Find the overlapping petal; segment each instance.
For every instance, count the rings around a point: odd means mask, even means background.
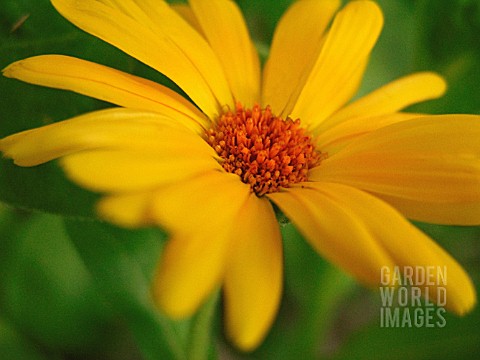
[[[219,59],[222,65],[234,97],[236,101],[241,101],[244,106],[250,107],[259,102],[260,82],[260,67],[258,55],[252,42],[245,22],[238,6],[232,0],[190,0],[189,3],[201,27],[202,31],[208,42]]]
[[[283,264],[281,236],[276,218],[271,205],[266,198],[258,198],[255,194],[251,194],[239,217],[241,224],[235,230],[235,242],[227,266],[224,284],[226,326],[229,337],[243,350],[250,350],[256,347],[261,342],[273,321],[280,302],[283,278]]]
[[[191,7],[187,4],[183,3],[174,3],[170,5],[172,9],[173,9],[195,29],[204,36],[203,31],[197,18]]]
[[[137,228],[150,225],[152,224],[152,218],[150,213],[152,194],[152,191],[142,192],[122,193],[103,196],[97,204],[96,208],[100,217],[104,219],[120,226],[128,228]]]
[[[310,127],[316,127],[329,116],[347,102],[352,94],[350,82],[358,77],[359,68],[363,66],[377,40],[383,25],[383,16],[381,10],[374,2],[360,0],[350,2],[336,15],[317,60],[300,94],[291,114],[292,118],[300,118],[304,124]]]
[[[431,219],[422,216],[421,220],[439,223],[443,223],[445,219],[435,217],[436,208],[447,208],[452,205],[452,211],[461,208],[473,210],[463,222],[458,213],[449,217],[458,221],[457,225],[474,223],[480,224],[478,209],[480,202],[480,123],[479,117],[466,115],[445,115],[441,116],[429,116],[401,122],[378,130],[360,138],[326,160],[318,167],[311,170],[309,180],[337,182],[350,185],[394,199],[404,200],[402,208],[408,218],[418,213],[413,207],[421,201],[432,206]],[[413,212],[409,211],[408,201],[411,203]],[[445,214],[445,210],[440,210],[439,214]]]
[[[271,47],[269,57],[264,67],[263,76],[262,102],[263,106],[269,105],[277,115],[285,117],[289,115],[296,100],[318,56],[323,42],[324,33],[330,21],[340,5],[340,0],[305,0],[295,2],[286,12],[277,25]]]
[[[213,171],[200,177],[179,183],[158,192],[153,200],[152,209],[152,218],[168,230],[172,235],[161,257],[153,289],[154,296],[159,306],[170,316],[181,317],[191,315],[205,298],[219,285],[225,272],[226,262],[235,237],[235,230],[240,226],[238,216],[251,192],[249,186],[239,181],[236,175]]]
[[[332,155],[340,151],[340,150],[359,138],[381,128],[394,124],[408,120],[422,117],[423,115],[412,113],[394,113],[392,114],[368,117],[354,117],[343,121],[327,130],[321,132],[315,137],[317,146],[321,151]]]
[[[445,203],[437,201],[432,201],[409,199],[402,197],[391,196],[377,193],[377,196],[390,204],[397,209],[408,218],[414,220],[438,224],[451,225],[478,226],[480,217],[480,202],[451,202]]]
[[[348,206],[340,204],[331,198],[332,187],[325,186],[325,188],[317,189],[294,187],[281,192],[268,194],[268,196],[298,228],[312,246],[323,256],[333,263],[344,269],[365,284],[378,285],[380,270],[383,266],[390,267],[394,265],[392,259],[378,243],[368,227],[359,219],[355,215]]]
[[[444,79],[435,73],[427,72],[422,72],[403,77],[388,84],[342,108],[327,119],[314,129],[318,146],[323,151],[332,154],[359,137],[386,126],[422,116],[418,114],[396,112],[410,105],[438,97],[444,94],[446,87]]]
[[[63,16],[83,30],[111,44],[164,74],[180,86],[190,97],[209,117],[214,118],[221,110],[222,106],[229,105],[233,107],[233,103],[230,90],[219,62],[217,58],[203,37],[194,29],[179,15],[163,1],[148,1],[136,2],[132,0],[97,1],[93,0],[76,1],[72,0],[52,0],[53,4]]]
[[[476,296],[475,289],[470,278],[463,269],[452,257],[433,241],[405,219],[402,215],[389,205],[369,194],[351,187],[339,184],[317,183],[313,182],[306,185],[327,195],[327,197],[337,205],[349,211],[351,218],[361,224],[375,240],[378,245],[397,266],[403,267],[407,266],[424,268],[425,272],[430,271],[433,279],[437,279],[436,272],[446,269],[447,277],[446,283],[436,283],[428,287],[430,300],[437,301],[437,287],[444,287],[446,291],[446,309],[461,315],[469,311],[476,304]],[[317,223],[324,220],[317,217]],[[374,257],[377,254],[371,253],[370,256]],[[298,225],[302,231],[302,225]],[[324,205],[319,203],[318,207]],[[358,244],[354,243],[357,249]],[[380,271],[377,280],[379,281]]]
[[[95,150],[79,152],[62,158],[61,164],[69,178],[85,188],[99,192],[123,192],[152,190],[163,185],[168,185],[209,171],[222,169],[218,162],[210,155],[194,153],[185,153],[180,143],[174,148],[169,148],[164,152],[150,152],[130,150]]]
[[[5,76],[15,78],[29,83],[72,91],[89,96],[124,107],[157,112],[170,117],[199,133],[209,126],[209,121],[198,109],[177,93],[157,83],[128,74],[111,68],[87,61],[71,57],[59,55],[43,55],[21,60],[10,65],[2,72]]]
[[[446,92],[446,84],[443,78],[434,73],[428,72],[422,72],[403,77],[383,86],[367,95],[342,108],[320,125],[321,130],[328,129],[337,124],[341,123],[347,119],[365,117],[373,117],[390,114],[394,113],[416,103],[440,97]]]
[[[215,152],[203,139],[180,124],[169,118],[155,113],[122,108],[118,108],[89,113],[64,121],[22,132],[0,139],[0,149],[6,157],[12,158],[17,165],[24,166],[34,166],[60,157],[87,150],[129,150],[144,151],[165,156],[200,154],[212,157],[216,156]]]

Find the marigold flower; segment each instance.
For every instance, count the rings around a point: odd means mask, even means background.
[[[462,315],[473,307],[477,299],[470,279],[458,263],[405,218],[441,224],[480,225],[480,117],[468,115],[431,116],[400,111],[409,105],[443,95],[446,87],[442,77],[428,71],[403,77],[353,102],[348,103],[359,87],[369,56],[383,25],[382,12],[373,1],[350,1],[339,13],[340,0],[304,0],[294,3],[279,22],[263,72],[243,18],[235,3],[229,0],[189,0],[189,5],[171,6],[160,0],[51,0],[62,15],[83,30],[115,46],[169,77],[191,98],[191,102],[162,85],[91,62],[60,55],[37,56],[14,63],[5,69],[3,75],[35,84],[69,90],[109,102],[119,106],[8,136],[0,141],[0,150],[20,166],[34,166],[58,158],[68,177],[85,188],[105,194],[97,206],[100,216],[124,227],[159,225],[172,235],[160,260],[152,292],[160,308],[172,317],[190,316],[214,289],[223,283],[227,333],[235,344],[246,351],[258,346],[275,318],[282,292],[282,251],[281,236],[272,204],[276,204],[320,254],[367,285],[378,286],[381,267],[405,266],[448,267],[447,309]]]

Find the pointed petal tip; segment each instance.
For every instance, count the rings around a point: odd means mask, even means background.
[[[14,164],[21,167],[31,167],[39,165],[42,163],[37,161],[33,159],[23,157],[18,155],[14,148],[17,143],[18,145],[18,140],[22,138],[24,132],[20,132],[22,133],[17,133],[0,139],[0,152],[3,158],[8,159],[12,159]]]
[[[47,58],[53,55],[38,55],[19,60],[12,63],[8,65],[3,69],[1,70],[4,77],[19,79],[23,81],[21,74],[25,72],[30,70],[29,65],[38,63],[42,59]]]
[[[14,78],[13,73],[16,66],[17,68],[19,61],[16,62],[12,63],[8,65],[4,68],[1,71],[2,75],[9,78]]]

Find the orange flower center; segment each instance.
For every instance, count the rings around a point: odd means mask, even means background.
[[[316,151],[311,138],[300,125],[300,120],[282,119],[272,114],[270,107],[263,109],[256,105],[251,109],[245,109],[238,103],[235,112],[228,111],[221,115],[215,125],[206,132],[207,141],[222,159],[221,165],[227,171],[238,175],[244,183],[249,184],[251,188],[258,196],[277,191],[282,187],[288,187],[292,184],[307,180],[308,171],[322,160],[323,154]]]

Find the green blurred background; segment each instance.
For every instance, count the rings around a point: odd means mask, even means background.
[[[304,242],[292,226],[283,226],[286,266],[285,293],[278,319],[265,342],[255,353],[239,354],[222,338],[221,301],[216,295],[191,319],[179,322],[170,321],[155,310],[148,295],[152,272],[166,237],[159,229],[128,231],[97,221],[91,208],[97,197],[67,182],[55,162],[30,169],[14,167],[9,160],[0,159],[0,359],[7,359],[315,359],[480,359],[480,308],[463,318],[448,315],[446,328],[379,328],[380,296],[377,292],[365,289],[318,257]],[[435,113],[480,113],[480,2],[476,0],[378,0],[385,14],[384,31],[374,52],[360,93],[364,93],[400,76],[416,71],[433,70],[445,76],[450,89],[444,98],[416,106],[414,110]],[[67,54],[104,64],[176,87],[164,77],[110,46],[78,30],[57,14],[47,0],[0,0],[0,69],[17,60],[39,54]],[[0,77],[0,137],[110,105],[67,92],[37,87]],[[480,283],[480,227],[452,227],[418,224],[464,265],[478,287]],[[292,0],[239,1],[262,57],[266,56],[276,22]]]

